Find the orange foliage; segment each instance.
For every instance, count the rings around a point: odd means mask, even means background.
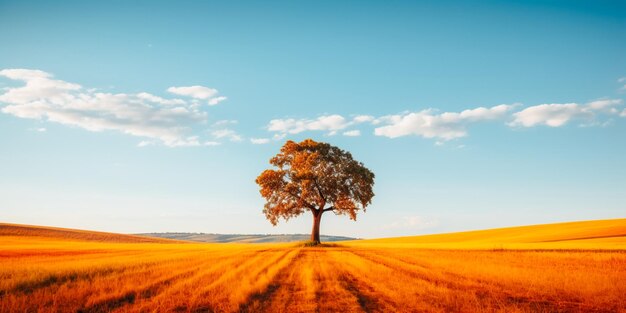
[[[331,211],[337,214],[348,215],[352,220],[356,220],[357,212],[364,211],[371,202],[373,195],[374,174],[361,163],[353,159],[351,154],[327,143],[317,142],[309,138],[299,143],[287,141],[277,155],[270,159],[270,163],[277,168],[263,171],[257,178],[256,182],[260,187],[260,193],[267,200],[263,211],[269,221],[275,226],[280,218],[289,219],[310,210],[314,218],[314,224],[311,240],[319,242],[319,226],[322,213]]]

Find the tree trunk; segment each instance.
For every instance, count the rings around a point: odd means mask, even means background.
[[[314,215],[313,226],[310,240],[315,243],[318,244],[320,243],[320,224],[322,213],[321,209],[320,212],[312,214]]]

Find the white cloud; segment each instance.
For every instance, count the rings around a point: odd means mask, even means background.
[[[213,125],[211,126],[216,127],[224,127],[224,126],[237,124],[239,122],[236,120],[220,120],[213,123]]]
[[[215,105],[219,104],[218,103],[223,101],[227,99],[227,97],[223,96],[219,96],[211,99],[209,99],[208,104],[212,106]]]
[[[358,136],[362,135],[361,134],[360,130],[349,130],[351,131],[347,131],[342,134],[345,136],[354,137]]]
[[[105,93],[92,89],[86,89],[79,85],[55,79],[51,74],[39,70],[5,69],[0,72],[0,76],[25,82],[23,86],[5,88],[4,93],[0,94],[0,101],[6,104],[0,111],[22,118],[39,119],[77,127],[96,132],[112,130],[135,136],[148,138],[139,145],[145,146],[146,142],[159,143],[172,147],[185,146],[199,146],[206,145],[198,137],[189,134],[197,126],[207,122],[207,113],[200,110],[198,106],[180,99],[166,99],[144,92],[136,94],[112,93]]]
[[[143,147],[151,145],[155,144],[154,143],[153,141],[143,140],[144,141],[140,141],[137,146],[139,147]]]
[[[274,134],[272,137],[272,139],[276,141],[284,139],[286,136],[285,132],[280,134]]]
[[[195,86],[169,87],[167,91],[174,94],[185,96],[200,100],[207,100],[208,105],[216,105],[221,102],[228,98],[224,96],[217,96],[219,90],[211,88],[202,86],[195,85]]]
[[[270,139],[266,138],[250,138],[251,143],[256,144],[266,144],[270,142]]]
[[[39,127],[37,128],[30,128],[27,130],[37,132],[41,133],[46,132],[47,132],[47,129],[43,127]]]
[[[179,95],[192,97],[192,98],[205,100],[210,98],[214,96],[218,93],[218,90],[211,88],[195,85],[197,86],[179,87],[169,87],[167,90],[168,92]]]
[[[626,117],[626,109],[625,109],[620,113],[620,117]]]
[[[593,121],[598,114],[617,114],[618,110],[614,107],[622,104],[622,99],[604,99],[590,102],[586,104],[571,103],[557,104],[559,103],[547,104],[542,104],[529,107],[519,112],[513,114],[513,121],[508,125],[513,126],[531,127],[539,125],[544,125],[552,127],[559,127],[564,125],[573,119],[583,119],[587,121]]]
[[[481,107],[474,109],[465,110],[459,113],[455,112],[448,112],[437,114],[431,109],[425,110],[418,112],[409,112],[397,115],[384,116],[378,119],[383,124],[387,125],[375,128],[374,133],[378,136],[382,136],[393,138],[410,135],[415,135],[427,138],[436,138],[444,140],[449,140],[466,136],[467,132],[467,124],[483,121],[501,119],[516,105],[503,105],[505,104],[487,108]]]
[[[211,141],[201,141],[198,136],[190,136],[178,142],[174,142],[168,146],[173,147],[188,147],[209,146],[214,146],[221,145],[221,142]],[[143,140],[136,146],[143,147],[150,146],[159,144],[159,142],[155,140]]]
[[[614,109],[615,106],[622,104],[622,100],[620,99],[600,99],[602,100],[598,100],[590,102],[586,105],[588,110],[609,110]]]
[[[376,119],[372,116],[368,115],[358,115],[353,118],[353,120],[355,123],[359,123],[372,122]]]
[[[21,104],[38,101],[42,99],[45,99],[52,103],[62,103],[66,101],[70,92],[81,89],[80,85],[52,79],[50,74],[38,70],[16,69],[5,69],[0,71],[0,75],[13,80],[17,80],[25,82],[24,87],[12,88],[8,88],[0,97],[0,102],[16,104]]]
[[[167,105],[184,105],[185,101],[181,99],[167,99],[153,95],[149,93],[143,92],[136,94],[137,98],[145,100],[154,103],[162,104]]]
[[[341,130],[349,126],[350,124],[343,116],[334,114],[336,115],[331,115],[321,116],[316,119],[277,119],[271,120],[268,126],[269,131],[285,134],[297,134],[306,131],[327,131],[329,136],[336,134],[338,130]]]
[[[626,83],[626,77],[622,77],[618,79],[618,82],[622,84],[625,84],[619,89],[622,90],[626,90],[626,84],[623,83]]]
[[[514,120],[509,124],[513,126],[519,126],[530,127],[541,124],[553,127],[561,126],[568,122],[572,117],[580,113],[579,105],[575,103],[568,103],[564,104],[543,104],[529,107],[521,111],[514,114]]]
[[[242,141],[242,137],[233,130],[229,129],[218,129],[220,130],[215,130],[210,133],[217,139],[227,139],[231,141]]]

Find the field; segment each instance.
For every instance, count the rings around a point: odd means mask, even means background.
[[[322,247],[304,247],[293,244],[203,244],[102,233],[4,224],[0,224],[0,312],[350,312],[626,312],[626,219],[531,226],[441,235],[353,241]]]

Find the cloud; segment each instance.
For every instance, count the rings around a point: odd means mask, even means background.
[[[205,100],[214,96],[219,92],[215,89],[196,85],[197,86],[179,87],[168,87],[167,91],[174,94],[192,97],[192,98]]]
[[[604,99],[590,102],[585,104],[571,103],[557,104],[559,103],[547,104],[542,104],[529,107],[519,112],[513,114],[513,121],[509,123],[510,126],[531,127],[540,125],[544,125],[552,127],[559,127],[564,125],[573,119],[582,119],[588,121],[593,121],[598,114],[618,114],[618,110],[614,107],[622,104],[622,99]]]
[[[47,129],[43,127],[40,127],[36,128],[30,128],[27,130],[41,133],[47,132]]]
[[[404,136],[413,135],[429,138],[435,138],[443,140],[449,140],[466,136],[468,124],[483,121],[502,119],[515,105],[507,105],[503,104],[489,108],[482,107],[465,110],[459,113],[455,112],[446,112],[439,114],[435,113],[432,109],[423,110],[418,112],[409,112],[397,115],[388,115],[377,119],[380,124],[387,124],[374,129],[374,134],[378,136],[384,136],[390,138],[395,138]]]
[[[256,144],[266,144],[270,142],[270,139],[266,138],[250,138],[251,143]]]
[[[166,105],[184,105],[186,101],[179,99],[167,99],[156,96],[149,93],[143,92],[136,94],[138,98],[151,102]]]
[[[619,89],[622,90],[626,90],[626,77],[622,77],[618,79],[618,83],[623,84],[623,86]]]
[[[234,142],[242,141],[242,137],[233,130],[231,129],[219,129],[211,132],[214,138],[219,139],[223,139],[221,138],[227,139],[231,141],[236,141]]]
[[[198,105],[179,99],[166,99],[144,92],[133,94],[99,92],[93,89],[87,89],[77,84],[55,79],[51,74],[38,70],[16,69],[0,70],[0,76],[24,82],[23,86],[5,88],[4,93],[0,94],[0,102],[7,104],[0,111],[22,118],[45,120],[97,132],[111,130],[134,136],[148,138],[139,145],[145,146],[147,142],[154,144],[159,143],[171,147],[211,145],[192,134],[194,127],[207,122],[207,113],[201,110]]]
[[[611,120],[606,121],[598,120],[598,116],[617,116],[626,117],[626,109],[622,110],[619,106],[623,104],[623,99],[601,99],[581,104],[574,103],[552,104],[542,104],[528,107],[520,111],[515,112],[520,103],[504,104],[491,107],[479,107],[458,112],[446,112],[440,113],[435,109],[429,109],[413,112],[404,112],[399,114],[376,117],[371,115],[356,115],[349,120],[340,115],[326,115],[313,119],[295,119],[291,118],[271,120],[266,128],[271,132],[275,132],[273,140],[281,140],[289,134],[297,134],[307,131],[325,131],[327,135],[335,135],[342,131],[343,136],[361,136],[361,130],[346,130],[351,126],[366,123],[374,128],[374,135],[390,138],[396,138],[406,136],[417,136],[436,139],[435,145],[440,146],[447,141],[467,136],[469,127],[473,124],[494,121],[501,121],[512,127],[518,126],[527,127],[542,125],[557,127],[564,125],[574,118],[582,120],[581,126],[606,126],[610,124]],[[462,145],[456,148],[466,147]]]
[[[202,86],[195,85],[195,86],[169,87],[167,91],[174,94],[190,97],[194,99],[203,100],[207,100],[208,105],[215,105],[227,99],[227,97],[223,96],[217,96],[219,90],[211,88]]]
[[[212,106],[215,105],[219,104],[218,103],[223,101],[227,99],[227,97],[223,96],[219,96],[211,99],[209,99],[208,104]]]
[[[236,120],[220,120],[213,123],[212,127],[223,127],[229,125],[234,125],[238,123],[238,121]]]
[[[375,121],[375,120],[374,116],[366,115],[358,115],[353,118],[353,121],[356,123],[360,123],[371,122]]]
[[[352,131],[347,131],[342,134],[345,136],[354,137],[358,136],[362,135],[361,134],[360,130],[350,130]]]
[[[286,136],[285,132],[280,134],[274,134],[272,137],[272,139],[276,141],[284,139]]]
[[[0,71],[0,75],[13,80],[23,81],[26,84],[22,87],[16,88],[8,88],[4,94],[0,95],[0,102],[18,104],[22,104],[37,101],[41,99],[46,99],[50,102],[55,103],[60,103],[66,101],[69,92],[81,89],[80,85],[52,79],[50,74],[39,70],[15,69],[5,69]]]
[[[221,144],[220,142],[212,141],[206,141],[202,142],[198,136],[188,136],[185,140],[173,143],[168,146],[173,147],[177,147],[181,146],[185,147],[212,146],[216,146]],[[150,146],[159,144],[154,140],[145,140],[140,142],[137,146],[142,147]]]
[[[587,103],[586,108],[588,110],[608,110],[613,112],[614,114],[616,109],[614,107],[622,104],[622,100],[620,99],[600,99],[602,100],[598,100]]]
[[[275,119],[270,121],[267,127],[268,131],[277,132],[283,134],[297,134],[306,131],[327,131],[329,135],[335,135],[339,131],[349,126],[350,124],[343,116],[335,114],[336,115],[329,115],[321,116],[316,119]]]

